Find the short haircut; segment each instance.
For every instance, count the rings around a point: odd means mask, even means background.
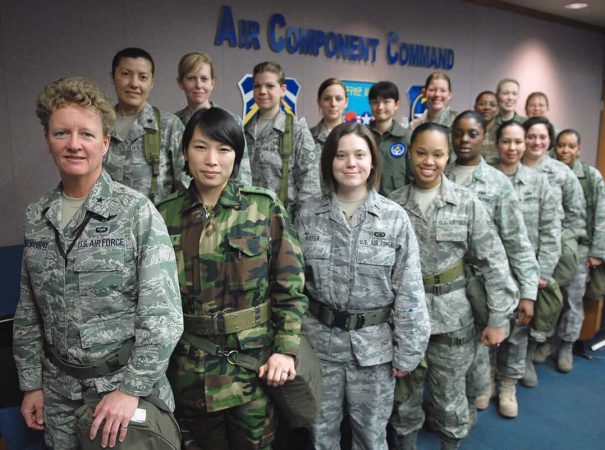
[[[193,71],[197,68],[203,64],[207,64],[210,68],[211,79],[214,80],[215,79],[215,75],[213,63],[210,57],[204,53],[194,52],[183,55],[178,64],[178,77],[181,81],[186,74]]]
[[[212,107],[210,108],[203,108],[195,112],[187,124],[183,133],[182,142],[182,152],[186,153],[192,138],[195,129],[199,129],[208,137],[231,147],[235,150],[235,161],[231,178],[235,178],[239,171],[240,163],[244,153],[245,141],[242,125],[237,121],[231,113],[219,107]],[[186,165],[186,172],[190,174],[187,164]]]
[[[104,135],[108,134],[115,121],[116,116],[112,102],[107,95],[98,84],[85,78],[77,77],[59,79],[47,85],[38,96],[36,110],[36,114],[44,128],[45,133],[48,133],[49,117],[58,109],[71,105],[77,105],[91,110],[99,114],[102,124]]]
[[[497,100],[497,96],[495,92],[489,90],[485,90],[485,91],[480,92],[477,96],[475,100],[475,105],[478,103],[482,96],[487,95],[491,95],[495,97]]]
[[[121,60],[127,58],[141,58],[145,59],[150,62],[151,66],[151,72],[153,77],[155,73],[155,65],[153,59],[150,54],[146,51],[140,48],[134,47],[130,47],[121,50],[114,55],[112,62],[112,75],[115,74],[115,71]]]
[[[529,104],[530,100],[537,97],[542,98],[544,99],[547,107],[549,107],[549,101],[547,96],[545,93],[537,91],[538,92],[533,92],[529,94],[526,100],[525,108],[527,109]]]
[[[550,145],[554,145],[555,141],[555,134],[554,127],[548,119],[544,117],[531,117],[526,120],[523,124],[523,128],[525,129],[526,134],[528,133],[530,128],[535,125],[541,124],[546,126],[548,133],[550,141]]]
[[[415,142],[419,136],[425,132],[432,131],[436,131],[442,134],[446,137],[446,141],[449,143],[449,130],[447,127],[434,122],[424,122],[419,125],[413,130],[412,135],[410,141],[410,148],[412,148]],[[449,146],[448,144],[447,149],[449,152]]]
[[[582,144],[581,143],[581,137],[579,133],[579,132],[574,129],[569,128],[563,130],[557,134],[556,140],[556,144],[560,143],[559,142],[559,139],[564,135],[571,134],[576,136],[578,145]]]
[[[258,64],[253,68],[253,78],[260,73],[269,72],[276,74],[278,78],[280,85],[286,84],[286,78],[285,73],[281,66],[274,62],[266,61]]]
[[[370,89],[368,95],[370,101],[377,99],[379,97],[386,99],[392,99],[396,101],[396,102],[400,100],[399,91],[397,87],[393,82],[389,81],[381,81],[374,84]]]
[[[481,114],[473,110],[465,110],[456,117],[453,122],[451,128],[454,129],[460,120],[465,119],[472,119],[476,121],[480,124],[485,134],[487,131],[487,125],[485,120]]]
[[[379,150],[372,132],[366,126],[353,122],[345,122],[335,127],[330,133],[325,141],[321,155],[321,173],[325,190],[330,193],[336,192],[337,182],[333,173],[333,162],[337,152],[340,139],[346,135],[354,134],[364,139],[368,146],[372,159],[372,169],[366,182],[368,189],[374,188],[378,189],[380,184],[381,172],[381,159]]]
[[[516,79],[510,78],[504,78],[499,81],[497,85],[496,94],[499,95],[503,84],[508,83],[515,83],[520,90],[520,86],[519,82]]]
[[[348,98],[348,94],[346,88],[344,84],[340,79],[336,78],[328,78],[322,82],[318,89],[317,99],[318,101],[320,100],[323,93],[327,88],[333,85],[337,85],[342,87],[344,91],[345,95],[345,98]]]
[[[448,85],[448,90],[450,91],[452,90],[451,81],[448,75],[444,72],[440,71],[435,71],[437,72],[433,72],[426,78],[424,89],[428,89],[430,84],[433,80],[442,79],[446,81]]]
[[[525,137],[526,130],[525,129],[523,125],[511,119],[502,123],[496,130],[495,139],[496,145],[500,140],[505,129],[511,127],[516,126],[522,129]]]

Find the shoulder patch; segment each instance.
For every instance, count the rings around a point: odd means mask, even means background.
[[[391,146],[389,152],[391,156],[395,158],[399,158],[405,155],[407,148],[405,144],[401,143],[396,143]]]

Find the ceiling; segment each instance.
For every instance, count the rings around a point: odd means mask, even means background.
[[[543,13],[546,19],[548,15],[558,16],[571,21],[580,22],[587,24],[593,29],[600,28],[600,31],[605,33],[605,0],[509,0],[503,1],[493,0],[483,1],[480,3],[506,9],[506,4],[518,6],[517,10],[523,14],[523,9],[529,9]],[[581,1],[588,3],[589,7],[579,10],[574,10],[566,9],[565,5],[575,1]],[[524,12],[533,15],[530,10]],[[514,11],[516,7],[510,8]]]

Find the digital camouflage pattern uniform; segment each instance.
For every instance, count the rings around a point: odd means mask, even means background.
[[[529,299],[535,301],[537,297],[539,269],[533,248],[530,241],[516,192],[507,177],[496,169],[489,166],[482,157],[472,176],[464,186],[473,192],[481,201],[489,216],[495,224],[500,238],[506,251],[510,268],[520,292],[520,298]],[[476,357],[467,376],[467,396],[475,397],[488,391],[490,378],[490,360],[488,347],[477,341]],[[520,341],[510,338],[501,343],[500,347],[510,360],[510,364],[521,367],[521,375],[513,377],[506,373],[500,375],[512,378],[521,378],[524,372],[525,359],[527,346],[527,326],[525,332],[516,334],[514,329],[510,332],[516,335],[521,334],[526,337]],[[451,181],[456,182],[454,170],[456,164],[450,164],[445,168],[445,173]]]
[[[292,154],[289,161],[288,192],[287,200],[285,207],[292,216],[302,205],[307,200],[321,196],[321,189],[319,163],[320,149],[315,143],[306,123],[294,120],[293,125],[293,143]],[[263,129],[259,135],[256,133],[258,114],[253,117],[245,126],[245,137],[248,148],[252,173],[252,185],[266,188],[274,192],[279,193],[282,174],[281,141],[285,130],[286,120],[286,113],[280,110],[273,120],[272,124]]]
[[[324,125],[322,120],[315,126],[310,128],[311,135],[312,135],[315,142],[319,146],[320,154],[322,149],[329,134],[328,130],[327,130]]]
[[[236,179],[243,185],[251,185],[252,181],[249,157],[248,154],[247,145],[245,144],[242,158],[240,162],[239,169]],[[195,111],[192,112],[189,107],[186,107],[174,113],[181,121],[185,128]],[[228,111],[237,121],[241,125],[243,133],[243,122],[239,116]],[[213,107],[217,107],[219,106],[211,102]]]
[[[160,130],[160,153],[159,174],[157,178],[158,193],[151,199],[156,205],[171,193],[182,187],[188,187],[190,178],[184,171],[185,162],[183,153],[181,149],[181,141],[184,128],[180,120],[172,113],[160,112],[160,124],[158,124],[152,106],[146,103],[130,130],[125,141],[112,129],[109,150],[104,157],[103,166],[114,180],[124,184],[142,193],[147,197],[151,197],[152,165],[146,161],[144,141],[145,129]]]
[[[374,121],[368,126],[374,135],[381,154],[381,166],[382,172],[379,193],[387,197],[391,192],[408,184],[410,179],[410,173],[408,157],[408,152],[411,134],[394,120],[391,127],[386,133],[382,134],[376,129]]]
[[[546,280],[552,280],[554,271],[561,254],[561,221],[558,211],[560,202],[556,201],[549,184],[546,175],[518,163],[516,173],[508,177],[517,193],[530,240],[534,249],[540,270],[540,277]],[[538,342],[543,342],[546,338],[545,333],[536,331],[530,326],[528,334]],[[521,366],[508,365],[508,370],[512,373],[517,373],[521,370]],[[508,339],[515,339],[522,338],[513,331]],[[501,365],[506,364],[501,358],[498,363]],[[514,330],[522,330],[520,327]]]
[[[585,265],[588,255],[588,248],[586,244],[586,204],[581,185],[577,177],[569,167],[557,160],[552,158],[546,154],[536,169],[546,175],[554,194],[561,202],[560,212],[562,223],[562,231],[569,230],[574,234],[578,243],[578,274],[565,286],[560,286],[564,297],[564,308],[559,322],[557,335],[566,342],[574,342],[579,336],[584,315],[582,301],[585,290],[588,271]]]
[[[591,224],[592,230],[588,231],[586,237],[578,237],[578,248],[579,252],[578,265],[579,273],[563,290],[565,300],[564,307],[558,327],[557,334],[563,341],[574,342],[579,338],[584,318],[583,298],[586,288],[586,284],[589,271],[586,262],[589,256],[605,259],[605,190],[602,176],[599,171],[578,159],[574,164],[572,171],[579,181],[583,181],[586,188],[592,185],[592,193],[583,192],[586,202],[590,197],[593,201],[592,210],[587,210],[586,224]],[[589,176],[591,180],[589,184],[585,181]],[[590,220],[587,215],[591,215]]]
[[[423,276],[441,273],[463,259],[476,266],[484,278],[489,315],[488,327],[505,327],[517,303],[518,291],[510,273],[505,252],[496,229],[481,202],[471,191],[458,186],[444,176],[438,193],[424,215],[415,198],[413,185],[409,185],[392,193],[390,198],[402,205],[408,214],[418,238]],[[464,287],[442,294],[425,293],[431,324],[431,337],[426,355],[427,367],[422,365],[407,377],[398,379],[395,397],[395,409],[391,422],[398,435],[407,435],[421,428],[425,417],[422,407],[423,389],[425,378],[430,391],[430,419],[443,438],[457,440],[466,436],[469,424],[467,401],[465,393],[465,378],[475,353],[474,323],[471,308]],[[443,343],[442,339],[451,339],[459,343]]]
[[[182,316],[174,255],[164,223],[151,202],[139,193],[111,180],[107,173],[103,172],[82,207],[63,230],[61,226],[62,204],[60,187],[30,205],[26,211],[25,244],[21,276],[21,294],[14,321],[14,354],[18,369],[20,388],[25,391],[43,388],[46,443],[50,448],[73,449],[78,447],[74,411],[83,403],[82,396],[89,389],[103,394],[116,390],[139,397],[153,396],[162,402],[166,410],[173,411],[174,403],[171,388],[165,375],[170,355],[182,331]],[[63,372],[44,356],[43,343],[52,346],[62,359],[75,364],[88,364],[102,359],[121,347],[125,341],[133,337],[135,342],[126,367],[115,374],[95,378],[77,379]],[[57,241],[67,255],[66,261],[62,256]],[[83,223],[83,230],[78,238],[78,231]]]
[[[185,332],[191,331],[187,324],[187,316],[213,316],[257,306],[271,301],[271,320],[261,325],[230,334],[207,335],[203,337],[227,349],[234,349],[264,361],[273,352],[296,356],[300,340],[301,320],[307,308],[307,300],[302,292],[304,283],[303,262],[299,244],[284,208],[274,194],[266,189],[244,186],[229,180],[209,218],[199,200],[194,182],[188,189],[174,194],[157,206],[167,224],[176,254],[185,322]],[[177,408],[175,413],[183,429],[186,448],[231,449],[255,449],[268,447],[273,439],[273,411],[256,372],[227,362],[224,357],[207,354],[182,340],[173,354],[168,374],[175,392]]]
[[[410,221],[402,208],[372,190],[348,223],[334,196],[330,195],[308,203],[297,215],[297,228],[306,265],[306,291],[311,299],[338,311],[361,312],[391,306],[391,328],[387,322],[350,331],[326,325],[309,312],[303,323],[303,330],[321,361],[324,390],[323,407],[311,426],[315,450],[332,450],[340,447],[340,425],[345,409],[348,414],[353,434],[353,449],[387,449],[386,426],[392,411],[395,379],[392,375],[392,367],[411,372],[419,363],[426,349],[430,332],[421,274],[417,242]]]

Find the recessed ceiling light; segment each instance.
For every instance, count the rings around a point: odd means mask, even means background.
[[[589,6],[588,3],[580,2],[573,2],[575,3],[570,3],[565,5],[565,8],[575,10],[583,9],[588,7]]]

